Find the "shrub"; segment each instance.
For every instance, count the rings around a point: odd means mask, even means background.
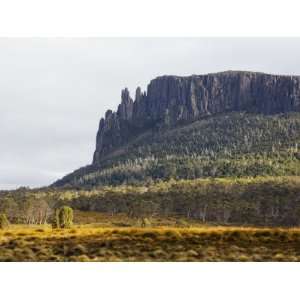
[[[59,227],[62,228],[69,228],[72,226],[73,222],[73,210],[72,208],[67,206],[62,206],[64,207],[61,207],[58,213]]]
[[[7,229],[9,226],[9,222],[5,214],[0,214],[0,229]]]

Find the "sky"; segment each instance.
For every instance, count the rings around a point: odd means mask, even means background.
[[[116,110],[119,103],[122,88],[128,87],[133,98],[138,85],[145,91],[150,80],[160,75],[180,75],[203,74],[228,70],[245,70],[279,74],[300,75],[300,38],[0,38],[0,189],[12,189],[22,186],[34,188],[48,185],[77,168],[91,164],[99,121],[108,109]]]

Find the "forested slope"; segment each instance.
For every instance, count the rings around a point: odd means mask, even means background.
[[[208,177],[231,177],[269,175],[275,176],[298,175],[300,168],[300,151],[298,145],[300,145],[300,113],[277,114],[268,116],[259,114],[239,113],[235,112],[205,118],[187,125],[169,129],[164,128],[149,130],[126,145],[119,148],[106,156],[100,167],[84,168],[64,178],[58,185],[68,184],[74,186],[115,185],[127,183],[136,184],[161,179],[190,179]]]
[[[236,71],[229,71],[212,74],[186,76],[163,76],[152,79],[144,93],[138,87],[133,101],[127,88],[121,92],[121,102],[116,111],[108,110],[100,121],[96,139],[96,147],[93,158],[92,164],[78,170],[56,182],[53,186],[84,186],[130,184],[143,183],[159,179],[169,179],[235,176],[280,175],[298,175],[299,155],[298,146],[300,138],[300,77],[275,75],[254,72]]]

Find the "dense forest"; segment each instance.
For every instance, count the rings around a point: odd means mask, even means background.
[[[300,177],[256,177],[254,178],[236,178],[183,180],[176,181],[172,179],[168,181],[163,181],[143,186],[125,186],[96,188],[88,190],[84,189],[55,189],[51,188],[38,190],[33,190],[22,188],[15,191],[0,192],[0,211],[6,214],[11,222],[30,224],[42,224],[49,221],[56,208],[67,205],[76,210],[101,212],[112,216],[116,214],[123,214],[133,219],[160,217],[162,218],[173,217],[179,220],[196,220],[202,223],[271,226],[295,226],[300,224]]]
[[[158,180],[181,179],[189,179],[213,177],[274,176],[298,175],[300,164],[300,113],[278,114],[269,116],[257,114],[240,113],[236,112],[207,117],[187,125],[182,124],[172,129],[161,127],[150,130],[105,157],[100,166],[91,166],[78,170],[59,181],[53,186],[62,186],[66,185],[70,187],[82,186],[87,187],[126,184],[134,185],[154,182]]]

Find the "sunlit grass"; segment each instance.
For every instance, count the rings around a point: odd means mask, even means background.
[[[7,261],[296,261],[300,260],[300,228],[266,228],[211,226],[186,228],[164,227],[145,228],[137,227],[123,228],[125,227],[104,228],[89,226],[75,226],[67,230],[57,229],[53,230],[50,226],[45,225],[37,226],[27,226],[15,225],[8,229],[0,231],[0,261]]]

